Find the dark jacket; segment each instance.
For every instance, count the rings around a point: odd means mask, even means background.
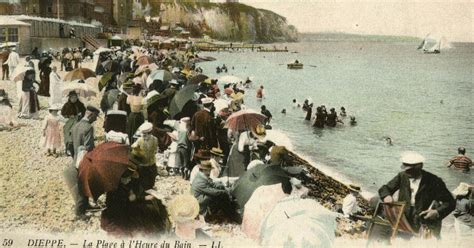
[[[226,195],[227,193],[223,186],[218,185],[214,183],[211,179],[205,176],[202,172],[198,172],[191,185],[191,190],[193,194],[199,202],[201,211],[199,212],[204,212],[211,204],[212,199],[218,200],[220,196]]]
[[[399,189],[399,194],[398,201],[406,203],[405,215],[415,231],[419,230],[421,224],[426,223],[435,236],[439,236],[441,229],[441,221],[455,209],[455,201],[442,179],[426,171],[422,171],[422,178],[417,192],[415,198],[415,205],[411,214],[410,211],[411,191],[409,178],[405,172],[401,172],[385,185],[382,186],[378,191],[381,198],[382,199],[389,195],[393,195]],[[428,221],[419,216],[420,212],[428,209],[433,201],[439,202],[432,208],[437,210],[439,214],[439,219],[432,221]]]

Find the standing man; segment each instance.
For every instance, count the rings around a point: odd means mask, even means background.
[[[467,172],[470,171],[470,167],[472,166],[472,160],[467,156],[465,154],[466,151],[464,147],[459,147],[458,150],[458,155],[454,157],[450,160],[448,166],[446,167],[450,167],[454,165],[454,168],[462,170],[463,172]]]
[[[94,140],[94,130],[92,125],[96,120],[100,112],[98,108],[91,106],[87,106],[85,116],[73,127],[71,131],[74,150],[74,158],[73,163],[66,168],[64,172],[64,176],[75,202],[75,210],[76,218],[85,220],[87,218],[85,214],[87,209],[91,207],[89,203],[88,198],[84,196],[78,176],[78,169],[76,166],[76,161],[78,158],[78,151],[80,146],[83,147],[87,151],[91,151],[95,147]]]
[[[195,149],[205,149],[209,150],[213,147],[218,147],[217,140],[217,136],[213,113],[211,113],[211,108],[213,107],[212,98],[204,98],[200,100],[202,101],[203,109],[196,112],[192,118],[191,123],[191,128],[194,132],[195,135],[199,137],[199,140],[203,142],[197,145]]]
[[[16,49],[15,47],[11,49],[11,50],[7,60],[3,63],[6,65],[8,65],[9,69],[10,76],[14,75],[15,70],[18,65],[20,61],[20,59],[19,55],[16,51]]]
[[[394,178],[380,188],[378,192],[381,199],[386,203],[390,203],[394,201],[392,195],[399,189],[398,201],[406,203],[405,214],[407,219],[414,231],[419,231],[422,225],[427,228],[436,238],[440,237],[442,219],[454,210],[455,206],[455,201],[442,179],[433,174],[422,169],[425,158],[417,152],[410,151],[402,153],[401,160],[402,164],[401,168],[402,172],[398,173]]]

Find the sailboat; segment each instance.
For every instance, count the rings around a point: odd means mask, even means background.
[[[419,45],[417,49],[420,50],[421,50],[425,53],[430,54],[439,54],[441,50],[441,40],[443,39],[436,39],[431,37],[430,38],[428,34],[423,40],[421,44]]]

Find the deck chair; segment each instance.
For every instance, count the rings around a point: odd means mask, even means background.
[[[392,239],[396,237],[398,232],[411,235],[416,235],[416,232],[412,228],[404,214],[405,208],[405,203],[401,202],[387,203],[382,203],[382,202],[378,204],[373,216],[370,222],[367,234],[367,247],[371,242],[376,241],[384,243],[389,244]]]

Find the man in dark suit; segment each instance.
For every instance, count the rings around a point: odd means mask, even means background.
[[[92,125],[96,120],[100,112],[98,108],[91,106],[87,106],[85,116],[79,122],[75,124],[71,131],[72,140],[74,149],[74,158],[73,163],[66,168],[64,172],[65,179],[72,194],[75,202],[75,211],[77,219],[83,219],[87,218],[85,215],[87,209],[91,207],[87,198],[83,195],[80,183],[78,179],[78,167],[77,169],[76,164],[78,157],[78,151],[81,146],[87,151],[91,151],[95,147],[94,142],[94,130]]]
[[[212,181],[209,176],[212,169],[212,163],[208,160],[204,160],[199,165],[199,171],[194,179],[192,183],[191,190],[193,194],[199,202],[200,208],[200,214],[203,215],[209,214],[208,209],[212,211],[216,211],[220,209],[226,213],[231,214],[232,212],[230,200],[228,193],[224,186],[221,184],[217,184]]]
[[[393,202],[392,195],[399,189],[398,201],[406,203],[405,214],[408,221],[411,225],[414,231],[419,231],[421,226],[424,225],[438,238],[440,237],[441,225],[442,220],[454,210],[455,206],[455,201],[442,179],[433,174],[423,170],[424,157],[416,152],[404,152],[401,157],[402,166],[401,167],[403,171],[398,174],[390,181],[379,189],[379,195],[384,202],[388,203]]]
[[[213,108],[212,98],[203,98],[201,100],[204,108],[196,112],[192,118],[191,123],[191,128],[202,143],[196,145],[196,149],[205,149],[209,150],[213,147],[218,147],[217,140],[217,134],[214,120],[213,119],[213,115],[211,112],[212,106]]]

